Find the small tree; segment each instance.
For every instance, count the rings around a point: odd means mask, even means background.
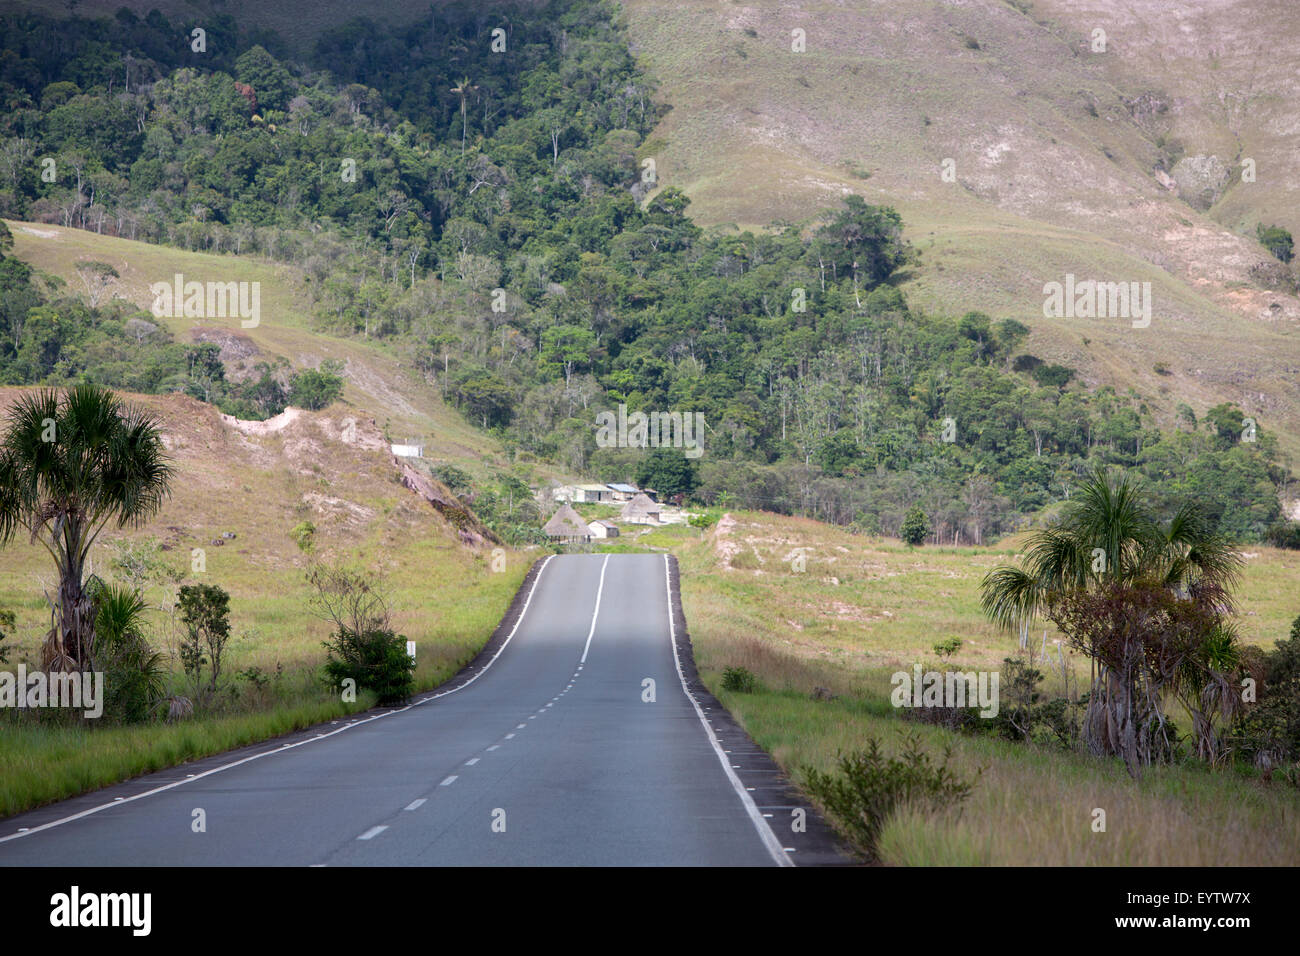
[[[925,539],[931,532],[931,528],[928,518],[919,505],[914,505],[907,513],[900,530],[900,536],[904,542],[913,547],[922,545]]]
[[[202,669],[205,662],[210,668],[207,691],[215,692],[222,665],[222,654],[230,636],[228,593],[218,586],[200,584],[181,586],[179,594],[179,605],[183,622],[188,631],[181,648],[183,666],[194,681],[197,691],[202,683]]]
[[[317,614],[334,625],[334,632],[324,646],[329,651],[325,671],[328,683],[336,687],[346,680],[374,691],[383,704],[400,702],[409,696],[413,687],[414,663],[406,652],[405,639],[390,628],[386,600],[375,575],[371,572],[338,564],[317,563],[307,572],[307,579],[316,592],[309,603]]]

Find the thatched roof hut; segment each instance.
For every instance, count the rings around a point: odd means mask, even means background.
[[[543,531],[549,538],[571,541],[589,541],[591,532],[587,524],[575,510],[566,502],[561,506],[544,526]]]
[[[643,493],[639,493],[624,505],[621,514],[622,519],[630,523],[641,524],[660,524],[660,506]]]

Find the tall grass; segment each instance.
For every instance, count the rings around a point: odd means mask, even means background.
[[[1015,638],[994,631],[978,611],[978,582],[986,567],[1005,559],[1007,547],[908,550],[891,543],[858,538],[812,521],[738,512],[733,532],[760,567],[727,570],[716,533],[681,548],[683,605],[703,680],[748,731],[793,777],[802,765],[833,771],[838,753],[859,750],[868,737],[878,738],[888,753],[897,753],[903,732],[917,735],[932,754],[953,747],[953,770],[967,780],[984,769],[960,815],[901,812],[883,828],[878,846],[883,863],[902,865],[1290,865],[1300,858],[1300,793],[1283,782],[1270,785],[1235,771],[1211,771],[1198,762],[1155,767],[1134,783],[1120,762],[984,736],[969,736],[901,719],[889,702],[890,672],[934,659],[933,644],[942,637],[961,636],[964,642],[948,666],[965,670],[994,670],[1015,650]],[[1239,594],[1244,639],[1267,646],[1286,634],[1296,611],[1278,594],[1297,594],[1294,558],[1272,549],[1252,548]],[[721,678],[728,667],[745,667],[759,678],[752,694],[725,691]],[[797,546],[811,549],[807,573],[792,573],[780,558]],[[832,700],[811,699],[815,687],[826,687],[839,696]],[[1097,809],[1105,812],[1105,832],[1093,830]],[[1066,656],[1081,670],[1087,662]],[[1049,626],[1048,648],[1057,636]]]

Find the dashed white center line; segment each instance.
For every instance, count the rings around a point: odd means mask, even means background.
[[[506,735],[504,739],[509,740],[509,739],[513,739],[515,736],[514,732]]]
[[[516,729],[522,729],[526,727],[526,723],[521,723],[517,725]]]
[[[369,840],[389,828],[385,825],[378,825],[371,828],[356,838],[359,840]]]
[[[456,775],[450,775],[445,779],[441,782],[440,786],[448,786],[454,782],[459,777]]]
[[[403,809],[406,811],[413,811],[417,809],[426,802],[426,798],[420,798],[413,801]]]
[[[499,748],[500,744],[497,745],[493,745],[487,748],[487,751],[491,752]]]
[[[480,758],[476,757],[470,759],[466,761],[466,766],[472,766],[479,762]]]

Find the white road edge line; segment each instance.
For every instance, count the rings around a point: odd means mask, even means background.
[[[596,626],[600,605],[606,571],[610,555],[607,554],[602,563],[600,578],[589,632],[581,659],[579,670],[586,660]]]
[[[683,691],[691,702],[723,769],[746,810],[765,848],[778,866],[795,866],[781,843],[758,809],[754,800],[735,773],[697,701],[692,697],[686,683],[676,645],[669,556],[665,554],[664,563],[670,639],[676,668]]]
[[[252,755],[129,797],[119,797],[110,802],[28,829],[0,837],[0,844],[39,833],[120,805],[151,796],[270,755],[286,753],[305,744],[317,742],[366,723],[406,711],[425,702],[443,697],[466,687],[488,670],[506,648],[522,623],[546,568],[555,555],[547,555],[534,580],[519,616],[506,639],[494,655],[473,677],[457,687],[419,700],[407,706],[354,721],[327,733]]]

